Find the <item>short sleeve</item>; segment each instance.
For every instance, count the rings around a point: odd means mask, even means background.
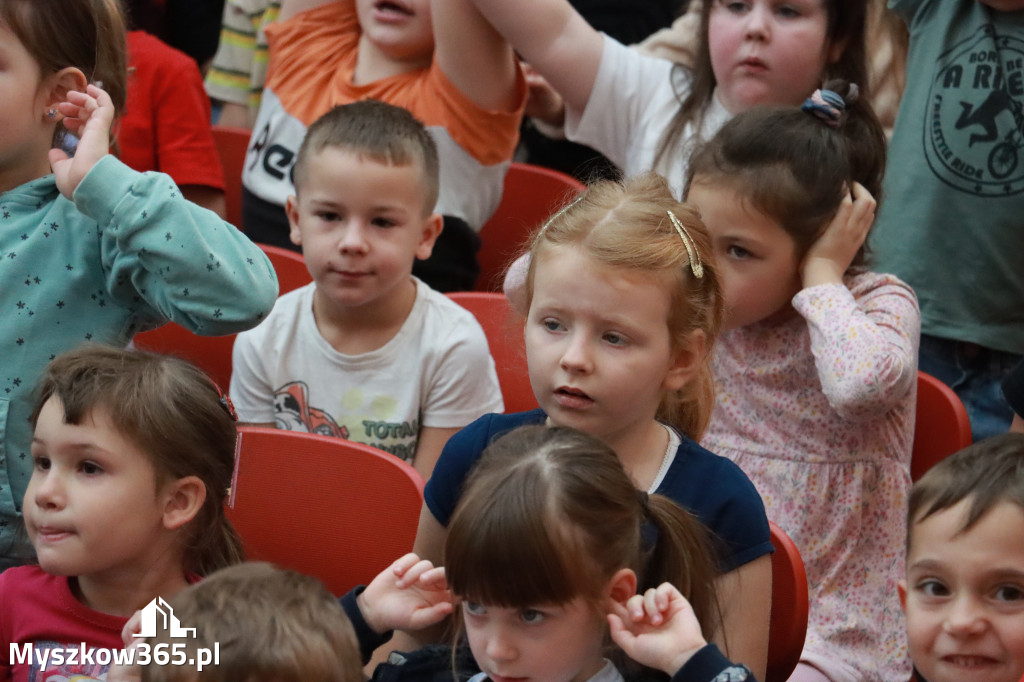
[[[232,373],[229,393],[240,422],[263,424],[275,422],[273,387],[269,383],[263,368],[263,355],[260,350],[265,336],[260,326],[239,334],[236,338],[232,353]]]

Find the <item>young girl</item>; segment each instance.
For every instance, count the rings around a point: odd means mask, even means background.
[[[700,41],[692,70],[674,66],[670,61],[644,56],[593,29],[573,8],[568,0],[473,0],[482,13],[536,71],[547,80],[566,102],[566,136],[599,150],[622,169],[627,177],[653,168],[667,178],[676,196],[681,196],[689,145],[694,139],[707,139],[730,117],[757,104],[800,104],[826,76],[867,83],[864,49],[865,1],[837,0],[707,0],[701,14]]]
[[[715,629],[715,570],[704,527],[682,508],[660,495],[639,494],[612,450],[598,439],[571,428],[523,426],[491,443],[467,480],[464,493],[454,513],[445,545],[445,569],[437,569],[411,553],[380,574],[364,591],[354,591],[341,600],[359,636],[365,656],[394,627],[416,628],[440,619],[460,603],[462,626],[480,674],[472,680],[523,680],[611,682],[626,679],[642,679],[634,664],[615,665],[603,657],[609,621],[613,639],[637,662],[660,670],[679,680],[710,681],[728,668],[738,681],[749,671],[726,661],[714,646],[706,646],[700,623],[706,632]],[[664,539],[648,554],[644,529],[650,522]],[[458,602],[446,590],[445,577]],[[374,679],[386,677],[380,667]]]
[[[439,563],[445,534],[466,474],[494,436],[522,424],[550,424],[575,427],[603,440],[617,453],[637,489],[665,495],[696,515],[721,542],[719,587],[725,620],[715,636],[731,658],[743,662],[763,677],[766,655],[770,592],[770,539],[762,502],[747,477],[729,461],[705,450],[692,441],[703,433],[713,405],[713,388],[707,352],[718,334],[721,300],[706,233],[694,210],[675,200],[664,180],[651,172],[620,184],[609,182],[592,185],[578,200],[554,216],[534,237],[524,299],[528,308],[524,341],[531,384],[541,408],[526,413],[485,415],[449,439],[427,486],[415,549],[418,555]]]
[[[124,346],[136,331],[170,319],[202,335],[229,334],[253,326],[271,309],[277,289],[272,267],[259,248],[213,214],[185,201],[168,175],[133,172],[108,153],[110,128],[125,99],[124,27],[116,0],[0,0],[0,265],[0,307],[4,321],[0,331],[0,397],[0,568],[31,559],[31,546],[17,535],[22,499],[30,474],[30,392],[49,359],[87,340]],[[52,148],[60,144],[63,126],[80,137],[74,159]]]
[[[754,480],[771,518],[789,534],[800,548],[811,588],[809,631],[797,680],[895,680],[909,677],[903,624],[896,591],[902,563],[910,458],[915,412],[916,356],[920,319],[914,291],[894,277],[865,270],[863,244],[870,225],[884,167],[885,139],[872,111],[842,82],[835,82],[831,91],[816,92],[803,108],[754,110],[733,118],[692,160],[687,201],[698,207],[710,233],[725,295],[724,330],[712,358],[718,392],[716,409],[702,445],[735,461]]]
[[[109,656],[69,657],[72,650],[121,649],[121,631],[130,615],[158,597],[167,598],[199,577],[242,559],[241,543],[223,514],[223,503],[233,473],[235,426],[229,403],[201,370],[171,357],[87,344],[56,358],[47,368],[38,390],[39,400],[33,414],[32,460],[34,467],[25,498],[24,512],[28,535],[38,555],[39,565],[15,567],[0,574],[0,679],[46,680],[73,672],[99,677],[111,663]],[[27,657],[8,656],[13,646],[32,645]]]

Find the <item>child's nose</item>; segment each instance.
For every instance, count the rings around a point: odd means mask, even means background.
[[[61,508],[65,503],[65,490],[59,476],[55,473],[51,471],[45,472],[38,472],[33,475],[38,477],[35,487],[34,501],[37,506],[44,509],[57,508]]]
[[[746,33],[748,38],[763,40],[768,37],[769,31],[770,8],[763,3],[754,3],[750,9],[746,16]]]
[[[510,661],[515,659],[517,654],[517,650],[511,637],[505,628],[496,627],[491,633],[487,643],[486,651],[487,657],[496,662]]]
[[[976,634],[982,632],[986,626],[983,605],[976,599],[969,595],[957,596],[951,604],[944,625],[945,631],[951,635],[960,636]]]
[[[338,249],[344,253],[359,253],[364,252],[368,249],[367,232],[367,226],[356,220],[351,220],[343,229],[339,238]]]
[[[561,358],[561,366],[565,371],[572,372],[588,373],[593,370],[592,356],[589,345],[582,334],[570,334],[568,341]]]

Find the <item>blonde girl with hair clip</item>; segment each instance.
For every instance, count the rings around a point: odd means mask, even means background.
[[[897,581],[901,578],[910,457],[914,427],[920,314],[914,292],[896,277],[867,270],[863,244],[871,226],[884,168],[886,141],[879,122],[853,86],[837,80],[808,100],[803,107],[751,110],[732,119],[692,159],[687,201],[699,209],[709,232],[725,298],[724,329],[712,357],[718,392],[717,404],[702,445],[740,465],[760,491],[769,515],[799,546],[810,585],[810,620],[803,655],[792,681],[890,681],[910,678],[903,619],[897,598]]]
[[[525,293],[525,342],[530,381],[541,408],[520,414],[489,414],[472,423],[449,440],[428,483],[415,548],[417,555],[440,563],[444,539],[466,475],[493,437],[524,424],[571,426],[601,439],[616,453],[637,489],[661,494],[693,513],[715,536],[722,621],[712,635],[726,654],[763,676],[766,658],[771,576],[769,530],[761,500],[749,480],[735,465],[697,445],[714,405],[709,355],[720,325],[721,303],[717,274],[707,257],[711,250],[704,227],[693,209],[675,200],[664,179],[651,172],[626,181],[597,183],[555,216],[534,236]]]
[[[253,326],[272,308],[278,290],[273,268],[260,249],[217,215],[185,200],[167,174],[134,172],[111,154],[111,129],[126,103],[125,25],[118,0],[0,0],[0,233],[0,348],[0,397],[0,569],[32,561],[32,547],[15,531],[21,524],[22,499],[30,476],[32,389],[50,359],[86,341],[125,346],[136,332],[172,320],[201,335],[231,334]],[[71,159],[62,149],[68,131],[80,139]]]
[[[38,556],[38,565],[15,567],[0,573],[0,641],[0,679],[29,680],[79,673],[101,678],[111,663],[109,657],[82,659],[80,648],[121,649],[121,633],[130,616],[156,598],[167,598],[202,576],[243,559],[240,540],[224,516],[224,503],[233,473],[236,430],[232,406],[202,370],[173,357],[87,344],[50,362],[38,388],[38,402],[33,413],[32,470],[24,505],[27,534]],[[8,655],[14,646],[35,648],[25,659]]]
[[[615,453],[599,439],[574,429],[533,425],[517,428],[491,443],[465,482],[465,489],[453,515],[444,550],[444,569],[411,553],[383,572],[363,591],[357,589],[342,600],[366,653],[395,627],[421,627],[458,608],[461,612],[457,644],[465,635],[473,661],[457,655],[437,657],[437,677],[392,664],[376,669],[374,680],[436,679],[455,662],[460,680],[474,667],[480,671],[471,681],[610,682],[647,679],[654,670],[690,682],[749,679],[749,670],[732,664],[704,638],[714,631],[718,616],[715,589],[717,572],[706,528],[684,509],[662,495],[638,492]],[[609,625],[612,640],[623,649],[607,648]],[[650,548],[651,532],[661,539]]]

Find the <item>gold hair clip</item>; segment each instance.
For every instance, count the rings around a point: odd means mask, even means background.
[[[682,240],[688,255],[690,267],[695,277],[699,278],[703,277],[704,271],[701,259],[695,243],[689,233],[671,210],[667,210],[668,215],[677,232]]]
[[[552,223],[580,201],[582,197],[582,194],[572,201],[561,207],[558,211],[551,215],[536,234],[533,240],[532,244],[537,244]]]

